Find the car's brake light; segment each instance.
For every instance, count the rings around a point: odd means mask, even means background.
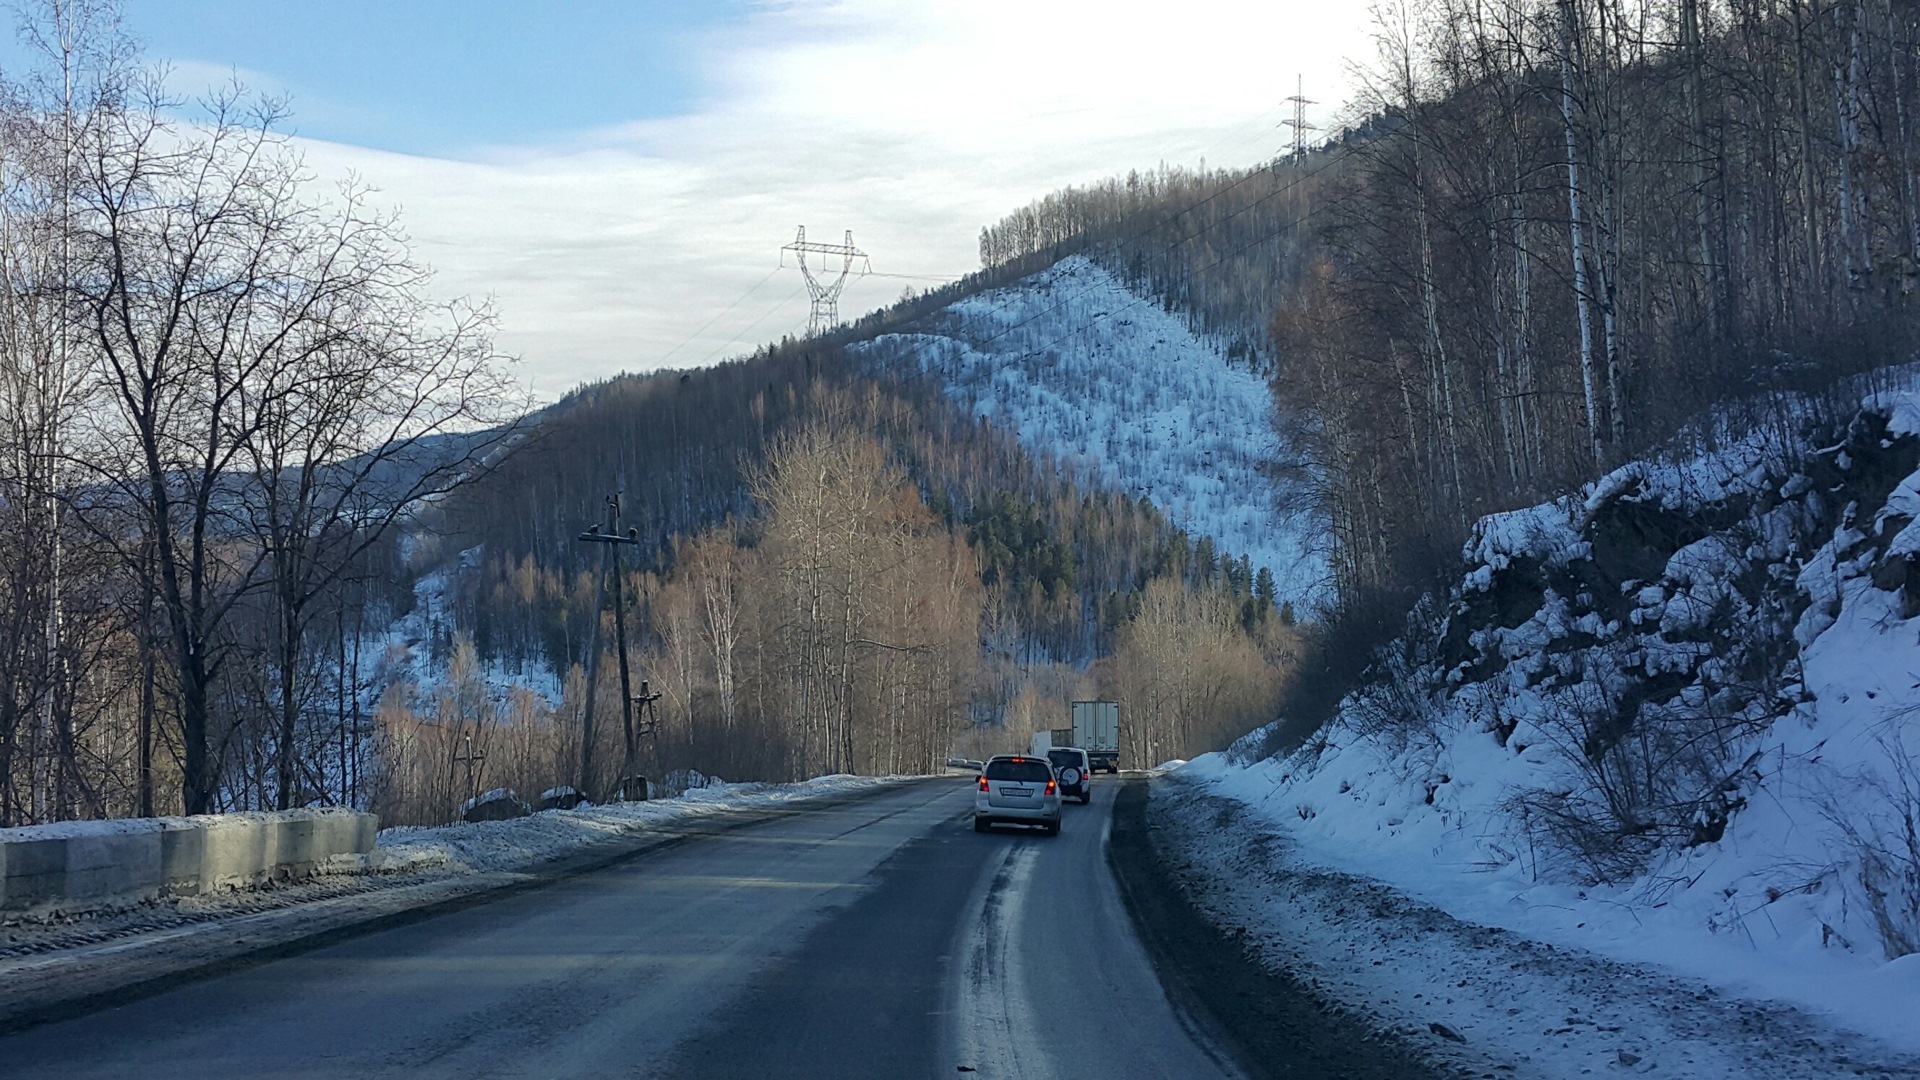
[[[1049,780],[1045,789],[1045,793],[1049,795],[1055,794],[1057,789],[1056,781]]]
[[[989,786],[987,778],[983,776],[978,779],[978,790],[981,792],[989,792]]]

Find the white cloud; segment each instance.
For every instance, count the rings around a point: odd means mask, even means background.
[[[435,160],[312,141],[302,147],[323,177],[354,171],[402,206],[420,255],[436,267],[442,292],[494,296],[503,317],[502,345],[526,359],[524,372],[545,397],[613,372],[707,362],[803,327],[808,307],[796,271],[766,279],[798,223],[817,238],[837,238],[850,227],[879,272],[943,276],[975,268],[979,226],[1058,186],[1161,162],[1245,164],[1271,156],[1287,138],[1276,126],[1300,70],[1324,117],[1345,90],[1343,59],[1367,48],[1358,4],[1181,2],[1084,4],[1033,0],[946,5],[904,0],[844,0],[773,5],[703,45],[711,91],[690,114],[590,133],[563,146],[500,148],[478,161]],[[907,281],[881,277],[851,283],[840,307],[849,316],[894,299]]]

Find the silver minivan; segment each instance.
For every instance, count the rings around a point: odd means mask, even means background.
[[[1057,835],[1060,828],[1062,802],[1059,787],[1052,765],[1045,757],[1003,755],[994,757],[987,762],[978,781],[974,819],[976,832],[986,832],[995,824],[1015,824],[1042,827],[1048,835]]]

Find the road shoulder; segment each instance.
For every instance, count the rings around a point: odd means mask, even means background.
[[[1368,1016],[1345,1009],[1288,973],[1263,965],[1239,932],[1217,925],[1193,899],[1196,881],[1180,854],[1168,850],[1166,828],[1150,814],[1149,780],[1129,778],[1116,798],[1107,857],[1137,932],[1178,1012],[1189,1022],[1200,1025],[1207,1039],[1229,1051],[1243,1072],[1252,1077],[1341,1077],[1356,1080],[1401,1080],[1458,1075],[1455,1071],[1426,1064],[1407,1042],[1369,1022]]]

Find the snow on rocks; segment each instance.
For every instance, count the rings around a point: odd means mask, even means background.
[[[1191,763],[1175,776],[1237,802],[1291,862],[1378,884],[1465,927],[1499,929],[1598,963],[1646,965],[1742,999],[1770,1018],[1780,1010],[1912,1056],[1920,1044],[1920,850],[1909,841],[1920,818],[1920,576],[1903,542],[1920,504],[1920,393],[1877,395],[1840,435],[1791,445],[1776,439],[1733,439],[1686,461],[1633,463],[1570,498],[1485,520],[1466,546],[1461,581],[1448,598],[1427,603],[1328,727],[1295,753],[1254,761],[1259,738]],[[1669,1069],[1672,1058],[1625,1045],[1626,1052]],[[1395,963],[1448,965],[1452,957],[1407,955]],[[1480,1026],[1437,1016],[1472,1040]]]
[[[1094,483],[1152,501],[1172,522],[1196,536],[1211,536],[1222,553],[1247,554],[1254,565],[1272,570],[1280,598],[1311,605],[1327,598],[1328,563],[1313,538],[1321,533],[1307,513],[1284,505],[1289,484],[1275,481],[1291,457],[1274,428],[1275,401],[1260,375],[1230,363],[1219,344],[1192,332],[1183,320],[1135,294],[1117,276],[1077,255],[1011,286],[968,297],[933,317],[921,332],[885,335],[855,348],[879,363],[912,365],[939,378],[948,395],[988,421],[1012,427],[1025,448]]]

